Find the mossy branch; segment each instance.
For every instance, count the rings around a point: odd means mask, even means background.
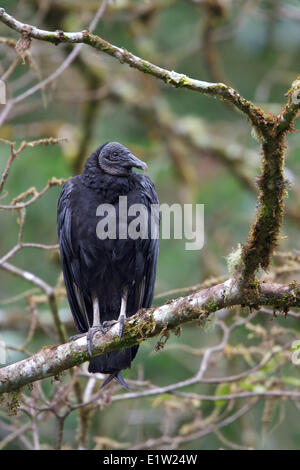
[[[178,298],[159,307],[145,310],[136,314],[127,321],[124,332],[124,337],[119,341],[118,336],[118,325],[113,326],[105,335],[95,335],[93,342],[93,350],[95,356],[140,343],[146,339],[156,336],[176,328],[180,325],[197,319],[200,326],[204,326],[209,318],[210,314],[222,308],[244,303],[243,292],[238,289],[233,279],[229,279],[225,282],[185,297]],[[86,336],[73,341],[59,345],[45,347],[30,357],[18,362],[0,369],[0,394],[16,390],[26,385],[47,377],[54,376],[74,366],[81,364],[89,359],[87,348]],[[300,307],[300,286],[296,285],[287,286],[275,284],[262,284],[257,289],[256,305],[272,305],[277,309],[286,312],[289,307]],[[245,303],[252,307],[252,302]]]
[[[286,133],[293,131],[293,121],[297,117],[300,107],[300,79],[298,78],[293,84],[288,93],[288,102],[278,116],[270,115],[268,119],[268,124],[267,129],[261,141],[263,158],[262,159],[262,173],[258,180],[258,185],[260,190],[258,198],[258,210],[256,219],[250,230],[247,244],[243,247],[242,260],[239,271],[241,281],[247,288],[254,279],[255,275],[258,268],[268,269],[274,249],[276,248],[284,213],[284,200],[287,193],[284,174],[285,152],[286,145],[285,140]]]
[[[61,30],[53,31],[42,30],[31,25],[25,24],[17,20],[6,12],[3,8],[0,8],[0,20],[12,29],[25,36],[57,45],[61,43],[81,43],[86,44],[116,59],[121,63],[125,63],[134,68],[142,72],[153,76],[176,88],[185,88],[219,98],[228,102],[240,110],[248,117],[259,132],[264,133],[267,122],[265,114],[262,109],[240,95],[237,90],[222,83],[212,83],[191,78],[183,74],[165,69],[135,55],[123,48],[118,47],[95,35],[86,30],[79,32],[65,32]]]

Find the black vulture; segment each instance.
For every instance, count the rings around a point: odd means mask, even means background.
[[[58,203],[58,234],[62,267],[68,299],[76,327],[82,333],[87,333],[88,350],[92,359],[89,364],[89,372],[101,372],[109,375],[102,386],[114,379],[127,389],[128,387],[122,376],[122,370],[130,367],[132,361],[138,352],[138,345],[118,350],[92,358],[92,342],[95,332],[101,330],[104,334],[108,325],[119,321],[119,336],[122,336],[125,318],[134,314],[140,309],[150,307],[152,303],[157,266],[159,221],[158,212],[158,198],[154,185],[148,177],[141,173],[135,172],[131,168],[147,169],[147,165],[132,154],[129,149],[116,142],[108,142],[98,147],[86,161],[83,173],[68,180],[62,189]],[[138,238],[123,234],[124,220],[127,225],[136,218],[131,214],[125,220],[120,208],[120,196],[126,196],[128,209],[135,204],[140,204],[144,209],[144,217],[138,219],[145,222],[143,230]],[[107,210],[99,210],[99,207],[106,208],[108,204],[115,210],[116,236],[107,236],[109,219],[107,218],[100,234],[98,223],[108,216]],[[140,228],[141,222],[137,227],[137,233]]]

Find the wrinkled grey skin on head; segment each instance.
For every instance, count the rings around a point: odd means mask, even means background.
[[[100,168],[106,173],[111,175],[124,176],[129,175],[131,172],[133,167],[141,169],[145,171],[147,170],[147,165],[132,154],[129,149],[117,142],[109,142],[103,146],[99,154],[98,161]]]

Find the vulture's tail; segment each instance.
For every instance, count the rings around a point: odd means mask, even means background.
[[[133,360],[138,350],[138,346],[134,346],[132,347],[123,349],[104,354],[95,358],[90,361],[88,369],[89,372],[94,373],[100,372],[105,374],[109,374],[109,377],[103,382],[102,387],[103,387],[109,383],[114,379],[127,390],[129,390],[129,388],[122,376],[121,372],[123,369],[130,368],[132,360]]]
[[[115,380],[122,386],[127,390],[130,391],[130,389],[126,382],[125,381],[122,375],[122,371],[118,371],[113,374],[110,374],[105,380],[101,386],[101,388],[102,388],[112,381],[113,379]]]

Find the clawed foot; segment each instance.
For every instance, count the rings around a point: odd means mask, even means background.
[[[74,341],[82,337],[87,336],[87,342],[88,350],[90,357],[93,357],[93,339],[94,335],[98,332],[100,332],[104,335],[108,330],[108,329],[117,323],[119,323],[119,334],[118,332],[119,339],[121,339],[123,335],[124,328],[126,316],[121,314],[118,320],[105,321],[99,326],[94,326],[90,327],[87,333],[76,334],[76,335],[69,337],[69,341]]]
[[[86,333],[80,333],[82,334],[77,334],[72,336],[68,338],[68,341],[74,341],[82,337],[86,336]]]
[[[88,350],[90,357],[93,357],[93,351],[92,353],[93,345],[93,338],[96,333],[100,331],[103,335],[106,332],[102,324],[101,326],[96,326],[90,327],[87,333],[87,342]]]
[[[120,315],[118,319],[119,320],[104,321],[102,325],[103,325],[103,327],[107,329],[116,324],[117,323],[119,323],[119,333],[118,335],[120,340],[122,338],[124,329],[125,321],[126,318],[125,315]]]

